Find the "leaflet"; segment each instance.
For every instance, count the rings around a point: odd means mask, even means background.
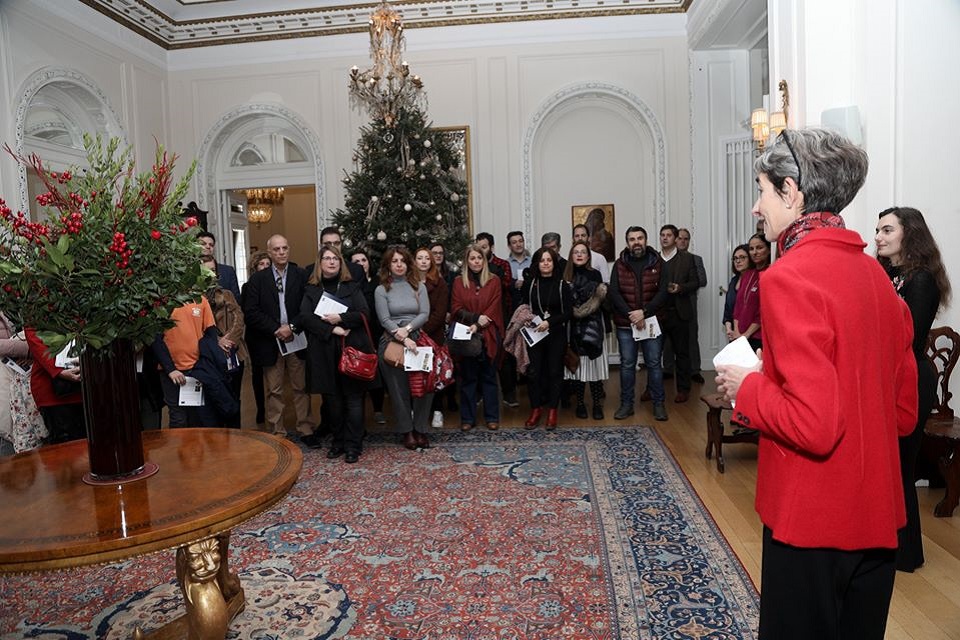
[[[469,326],[458,322],[454,324],[452,334],[451,332],[450,338],[454,340],[470,340],[473,334],[469,330]]]
[[[180,386],[179,395],[179,406],[204,406],[203,384],[195,378],[190,376],[186,376],[186,381],[184,385]]]
[[[648,318],[645,318],[643,327],[639,328],[635,325],[631,325],[633,339],[636,341],[640,341],[658,337],[662,334],[660,326],[656,316],[652,316]]]
[[[344,313],[348,310],[348,306],[339,299],[332,295],[324,292],[315,309],[314,314],[321,317],[328,314],[340,314]]]
[[[433,351],[432,347],[426,346],[418,346],[414,352],[407,349],[404,350],[404,371],[417,371],[428,372],[432,369],[433,363]]]
[[[297,333],[295,332],[291,341],[285,342],[277,338],[278,347],[282,356],[286,356],[301,350],[306,349],[307,345],[307,338],[304,332]]]
[[[534,316],[530,322],[530,326],[521,327],[520,332],[528,347],[532,347],[549,335],[549,329],[542,331],[538,331],[534,328],[544,321],[539,316]]]

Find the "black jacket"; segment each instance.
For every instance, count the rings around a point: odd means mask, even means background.
[[[366,383],[340,374],[338,368],[343,342],[367,353],[376,353],[374,342],[368,338],[363,320],[369,313],[361,282],[351,281],[337,284],[325,283],[326,286],[306,284],[300,312],[295,322],[306,331],[308,342],[306,366],[306,390],[310,393],[330,394],[335,393],[360,393],[367,387]],[[334,326],[313,313],[325,290],[348,306],[348,311],[341,315],[341,326],[351,331],[345,339],[333,333]]]
[[[271,366],[275,364],[279,351],[274,333],[281,326],[280,317],[279,294],[271,267],[253,274],[245,285],[243,299],[243,308],[246,327],[246,341],[252,364],[260,366]],[[288,322],[293,324],[300,311],[306,278],[302,270],[293,263],[288,263],[284,295]],[[306,358],[303,350],[294,354],[302,359]]]

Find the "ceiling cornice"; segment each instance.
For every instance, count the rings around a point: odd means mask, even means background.
[[[340,4],[326,7],[257,13],[250,13],[185,20],[175,20],[144,0],[79,0],[84,4],[167,50],[352,33],[366,32],[369,14],[380,3]],[[391,4],[401,13],[406,28],[420,28],[606,16],[619,16],[686,12],[692,0],[423,0],[419,1],[399,1]]]

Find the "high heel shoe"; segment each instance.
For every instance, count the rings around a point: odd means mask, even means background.
[[[558,415],[558,411],[556,408],[548,409],[546,424],[546,429],[551,430],[555,429],[557,425]]]
[[[532,409],[530,415],[524,424],[526,429],[530,430],[535,428],[539,422],[541,418],[542,414],[542,409],[538,407]]]

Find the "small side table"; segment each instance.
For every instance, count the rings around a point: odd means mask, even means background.
[[[759,438],[758,434],[754,432],[739,434],[724,435],[724,422],[721,415],[724,410],[732,410],[732,405],[725,399],[723,394],[702,394],[701,399],[708,407],[706,419],[707,429],[707,444],[705,453],[706,459],[711,459],[715,449],[716,454],[716,464],[719,472],[724,474],[725,464],[722,452],[722,443],[747,443],[758,444]]]
[[[244,607],[244,593],[237,575],[228,569],[230,529],[270,507],[285,496],[298,478],[302,464],[302,452],[289,441],[255,431],[224,429],[168,429],[143,433],[145,460],[158,464],[160,472],[146,479],[109,486],[91,486],[80,480],[89,467],[85,439],[42,448],[0,459],[0,476],[16,480],[0,484],[0,573],[51,570],[115,561],[164,549],[176,549],[176,576],[186,604],[186,614],[160,629],[147,633],[137,629],[133,638],[148,640],[223,640],[230,620]]]

